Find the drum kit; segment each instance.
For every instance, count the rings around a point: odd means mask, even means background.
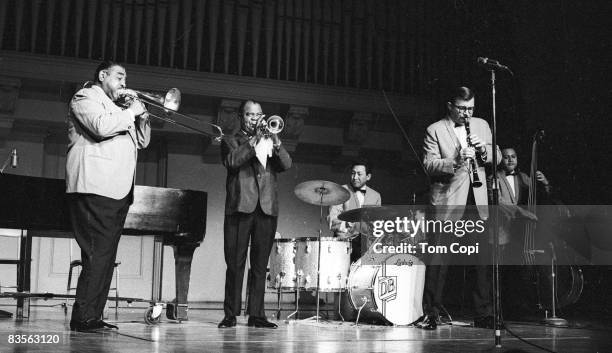
[[[407,325],[417,320],[422,314],[422,298],[425,274],[425,266],[417,257],[407,254],[397,254],[387,255],[375,261],[366,254],[354,263],[350,264],[351,240],[332,237],[322,237],[323,207],[342,204],[350,198],[349,191],[336,183],[320,180],[304,182],[296,186],[294,193],[301,201],[321,207],[318,237],[286,238],[276,239],[270,257],[270,275],[269,287],[278,290],[296,290],[296,311],[288,316],[296,315],[300,290],[316,290],[316,321],[319,321],[320,303],[320,292],[327,293],[348,291],[348,297],[353,307],[358,311],[356,325],[360,318],[390,322],[396,325]],[[376,220],[394,219],[397,214],[392,208],[381,206],[369,206],[342,212],[338,219],[349,222],[370,222]],[[337,303],[339,313],[341,303]]]

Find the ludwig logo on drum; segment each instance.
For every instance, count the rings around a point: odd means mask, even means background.
[[[411,266],[413,265],[413,261],[412,260],[408,260],[398,259],[395,263],[394,265],[399,266],[408,265],[406,266]]]
[[[379,296],[380,300],[384,302],[388,302],[396,299],[397,295],[397,276],[390,276],[386,277],[379,277]]]

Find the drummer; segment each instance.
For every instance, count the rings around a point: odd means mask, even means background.
[[[372,174],[371,166],[367,160],[363,159],[352,161],[351,168],[350,185],[341,185],[349,191],[350,198],[342,204],[329,207],[329,220],[330,228],[336,237],[343,239],[352,239],[352,245],[351,262],[354,262],[362,256],[368,249],[368,235],[372,233],[368,226],[365,222],[355,223],[342,221],[338,219],[339,214],[346,211],[367,206],[381,206],[381,197],[379,193],[373,189],[367,186],[367,182],[371,180]]]

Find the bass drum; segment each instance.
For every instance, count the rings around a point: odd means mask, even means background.
[[[354,263],[351,267],[348,281],[349,297],[352,305],[358,310],[362,308],[360,318],[373,321],[384,321],[383,318],[396,325],[407,325],[414,322],[423,315],[422,301],[425,279],[425,264],[415,256],[407,254],[395,254],[387,257],[379,263],[366,263],[363,257]]]

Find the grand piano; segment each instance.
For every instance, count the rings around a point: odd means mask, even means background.
[[[158,302],[161,298],[162,264],[163,246],[167,245],[173,248],[175,260],[176,301],[168,307],[166,314],[168,318],[178,320],[187,320],[187,300],[192,260],[194,252],[204,238],[206,225],[207,193],[199,191],[143,186],[134,186],[134,201],[129,210],[126,221],[123,234],[134,236],[155,236],[153,273],[151,302]],[[0,260],[0,264],[17,264],[17,291],[14,296],[17,300],[17,317],[23,317],[24,307],[29,297],[40,296],[30,292],[30,272],[32,236],[72,238],[65,195],[65,180],[4,174],[0,174],[0,228],[27,230],[21,234],[20,256],[18,260]],[[52,297],[52,294],[46,293],[46,297]]]

